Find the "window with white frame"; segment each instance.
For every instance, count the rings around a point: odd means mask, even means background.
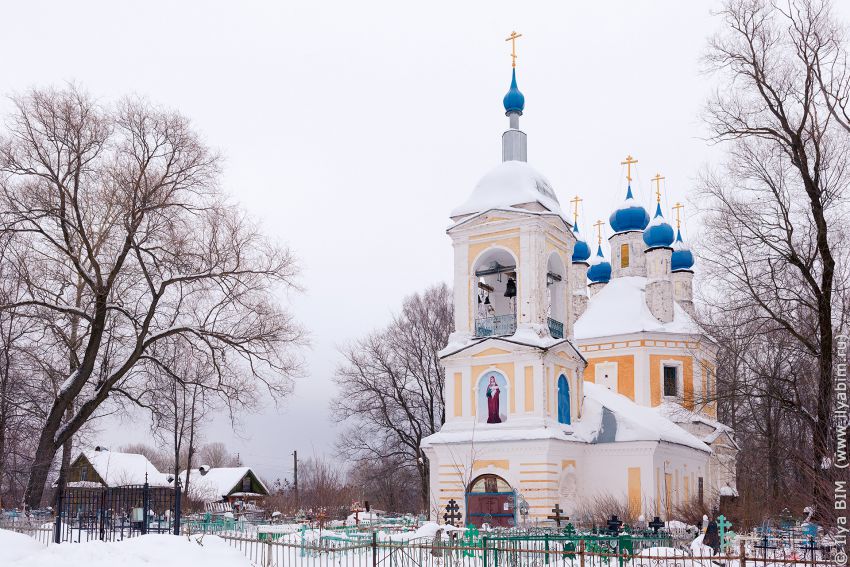
[[[666,397],[678,397],[679,393],[678,366],[666,364],[663,367],[663,395]]]

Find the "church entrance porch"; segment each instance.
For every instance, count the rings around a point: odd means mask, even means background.
[[[466,497],[467,524],[472,524],[477,527],[481,527],[485,523],[495,527],[511,527],[515,525],[516,496],[510,485],[503,479],[497,475],[487,474],[477,477],[470,485]]]

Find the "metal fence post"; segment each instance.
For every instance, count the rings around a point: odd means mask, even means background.
[[[54,530],[54,543],[58,544],[61,543],[61,516],[63,499],[62,490],[57,488],[56,500],[55,504],[56,508],[55,510],[56,514]]]
[[[143,517],[141,525],[141,534],[143,535],[147,534],[148,530],[148,521],[149,499],[149,485],[147,481],[147,473],[146,476],[146,481],[143,486],[143,492],[142,496],[143,506]]]
[[[581,539],[579,543],[579,545],[580,567],[585,567],[585,540]]]
[[[173,531],[174,535],[180,535],[181,513],[181,494],[182,496],[181,484],[178,477],[175,481],[175,489],[174,495],[175,499],[174,504],[174,526]]]
[[[371,545],[372,549],[372,566],[377,567],[377,532],[373,531],[372,534],[372,541]]]
[[[487,547],[488,537],[484,536],[482,538],[483,560],[483,567],[488,567],[488,552]]]
[[[740,549],[740,557],[739,561],[740,567],[746,567],[746,554],[745,543],[742,538],[740,542],[739,551]]]

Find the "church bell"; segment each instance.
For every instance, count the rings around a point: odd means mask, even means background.
[[[515,281],[513,278],[509,278],[506,284],[506,287],[504,295],[505,297],[512,298],[517,295],[517,289]]]

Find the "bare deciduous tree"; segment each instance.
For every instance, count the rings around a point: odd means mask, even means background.
[[[278,286],[292,286],[297,267],[289,251],[270,243],[242,211],[226,202],[218,186],[220,157],[204,144],[185,117],[134,97],[112,104],[102,104],[73,86],[60,90],[36,90],[13,98],[15,109],[0,137],[0,235],[10,240],[18,255],[9,259],[24,289],[20,296],[0,307],[38,324],[44,337],[54,337],[55,345],[37,344],[40,357],[64,359],[69,364],[56,394],[45,409],[25,496],[28,505],[39,506],[53,457],[110,400],[121,398],[137,403],[149,392],[147,367],[159,365],[157,346],[167,341],[180,341],[208,365],[212,383],[221,388],[234,383],[250,386],[230,402],[236,405],[256,394],[259,384],[272,396],[285,394],[297,365],[292,348],[302,340],[302,331],[279,305],[274,295]]]
[[[334,399],[333,410],[341,420],[350,420],[352,425],[341,438],[339,445],[342,454],[357,461],[380,459],[399,460],[418,472],[421,510],[429,510],[429,468],[426,456],[420,449],[421,440],[439,430],[444,421],[444,370],[437,354],[447,343],[453,328],[451,291],[444,283],[406,298],[401,312],[387,328],[352,343],[342,350],[346,361],[337,371],[336,378],[341,393]]]
[[[703,265],[711,282],[709,302],[738,316],[737,323],[752,322],[752,328],[785,333],[813,360],[811,376],[796,375],[795,379],[812,380],[811,396],[789,401],[810,432],[811,451],[806,460],[814,500],[823,510],[830,498],[819,481],[828,473],[832,439],[833,370],[836,327],[845,319],[836,300],[846,296],[847,283],[841,263],[847,258],[847,241],[840,233],[848,182],[848,132],[841,109],[846,99],[846,46],[829,12],[829,2],[818,0],[795,0],[777,5],[766,0],[729,0],[721,11],[724,30],[712,39],[705,61],[723,82],[707,105],[706,119],[715,141],[726,144],[727,156],[722,167],[702,175],[699,202],[706,214]]]

